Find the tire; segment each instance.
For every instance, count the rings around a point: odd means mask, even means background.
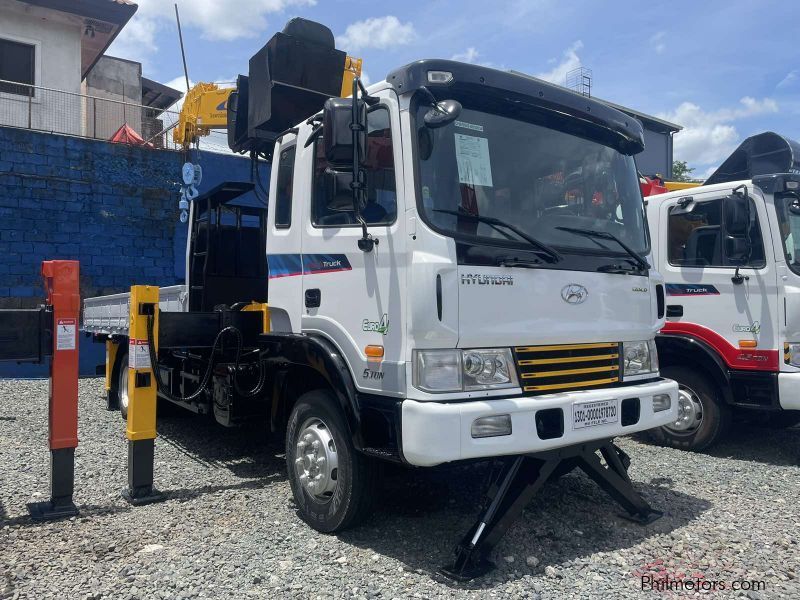
[[[125,421],[127,420],[129,402],[128,389],[128,355],[127,351],[120,350],[117,354],[116,363],[113,371],[112,384],[112,389],[116,396],[121,418]]]
[[[651,430],[651,435],[659,444],[685,450],[698,451],[708,449],[722,439],[730,428],[731,418],[731,410],[724,402],[721,390],[710,378],[688,367],[664,367],[661,372],[664,377],[676,380],[679,384],[681,409],[685,417],[672,424]]]
[[[286,437],[286,457],[289,481],[300,517],[313,528],[324,533],[334,533],[356,525],[370,510],[376,484],[377,466],[374,461],[356,451],[353,445],[343,416],[335,397],[329,391],[317,390],[302,395],[297,401],[290,416]],[[326,460],[321,466],[313,458]],[[315,484],[308,483],[319,476]]]

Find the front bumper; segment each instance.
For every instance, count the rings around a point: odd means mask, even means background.
[[[402,452],[406,461],[416,466],[431,466],[452,461],[487,457],[534,453],[647,430],[676,421],[678,401],[678,384],[672,380],[660,379],[654,382],[622,387],[558,393],[533,397],[521,397],[445,403],[439,402],[406,400],[402,402]],[[622,400],[638,397],[640,405],[639,418],[635,424],[623,426],[620,418],[616,422],[576,430],[572,430],[572,404],[602,400]],[[471,435],[472,422],[477,418],[510,413],[512,421],[512,435],[475,439]],[[537,433],[535,415],[539,410],[562,408],[564,421],[563,434],[555,439],[541,439]],[[654,395],[670,394],[671,408],[654,414],[652,405]]]
[[[787,410],[800,410],[800,373],[779,373],[778,378],[778,397],[781,408]]]

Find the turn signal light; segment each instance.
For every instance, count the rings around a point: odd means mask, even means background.
[[[758,344],[757,341],[753,340],[740,340],[739,343],[739,347],[742,349],[750,349],[757,348]]]
[[[384,356],[384,347],[379,345],[369,345],[365,347],[365,354],[369,360],[381,360]]]

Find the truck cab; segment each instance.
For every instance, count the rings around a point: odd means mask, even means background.
[[[666,279],[667,321],[657,340],[663,373],[681,383],[678,420],[655,432],[659,440],[679,448],[704,449],[723,437],[733,417],[743,417],[786,427],[800,422],[800,263],[797,259],[800,241],[800,182],[796,160],[800,146],[771,132],[748,139],[702,187],[649,197],[647,207],[656,266]]]

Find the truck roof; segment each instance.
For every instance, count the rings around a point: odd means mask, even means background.
[[[636,154],[644,148],[643,127],[638,120],[600,101],[530,76],[457,61],[438,59],[425,59],[410,63],[389,73],[385,81],[401,95],[425,87],[436,96],[443,99],[449,89],[453,94],[463,90],[472,93],[484,87],[487,93],[502,94],[505,100],[574,119],[595,130],[600,129],[604,131],[605,143],[627,154]],[[428,73],[434,71],[451,73],[450,81],[430,81]]]

